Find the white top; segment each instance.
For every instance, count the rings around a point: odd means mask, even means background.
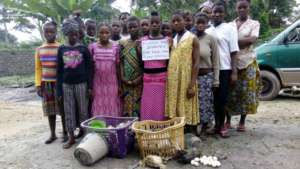
[[[211,35],[217,39],[219,51],[220,59],[220,70],[230,70],[232,69],[231,62],[231,53],[233,52],[237,52],[239,51],[238,40],[238,36],[237,29],[231,25],[227,23],[222,23],[216,27],[213,25],[210,26],[205,32]]]

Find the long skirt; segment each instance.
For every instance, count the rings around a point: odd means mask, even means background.
[[[123,84],[122,87],[122,93],[123,111],[125,116],[134,117],[140,117],[140,108],[142,89],[142,84],[137,86],[130,86]]]
[[[214,119],[214,100],[213,89],[214,73],[208,73],[210,74],[203,75],[198,77],[198,82],[199,96],[198,94],[199,100],[199,105],[200,119],[200,123],[202,124],[206,124],[213,121]]]
[[[141,104],[141,120],[152,120],[161,121],[165,119],[164,113],[165,111],[165,101],[166,85],[166,81],[167,73],[149,74],[145,73],[143,79],[143,90]]]
[[[260,73],[258,65],[256,61],[256,60],[246,68],[238,71],[238,80],[234,87],[230,89],[230,92],[226,110],[230,115],[239,115],[256,114],[257,112],[257,108],[259,104],[259,96],[261,89],[260,77]]]
[[[88,116],[88,99],[89,101],[87,94],[87,84],[85,83],[81,83],[79,84],[63,84],[63,92],[64,106],[65,116],[66,128],[68,132],[72,132],[77,128],[75,127],[80,127],[77,125],[81,123],[86,120],[87,120]],[[76,110],[77,107],[77,112]]]
[[[42,105],[44,116],[60,115],[59,107],[56,95],[56,82],[42,82],[41,86],[42,100]]]

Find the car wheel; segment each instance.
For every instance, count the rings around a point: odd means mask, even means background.
[[[261,94],[260,99],[264,101],[269,101],[275,99],[278,95],[280,91],[281,87],[280,81],[279,80],[275,74],[269,71],[261,71],[261,78],[263,87],[262,90]]]

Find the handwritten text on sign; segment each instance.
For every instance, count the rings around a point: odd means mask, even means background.
[[[152,60],[168,60],[169,58],[169,44],[167,39],[164,39],[160,40],[150,40],[142,41],[142,59],[143,61]]]

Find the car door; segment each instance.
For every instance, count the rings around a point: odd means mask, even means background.
[[[287,33],[282,42],[283,43],[280,43],[276,49],[275,53],[277,60],[277,65],[278,71],[280,74],[282,78],[282,82],[285,86],[289,86],[300,85],[300,24],[293,29],[289,32]]]

